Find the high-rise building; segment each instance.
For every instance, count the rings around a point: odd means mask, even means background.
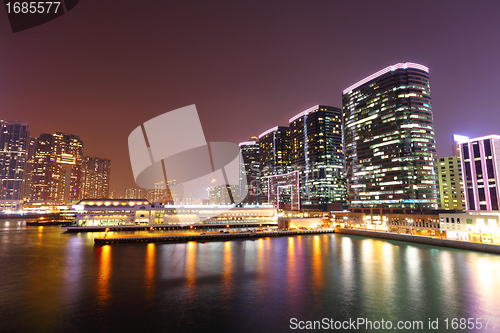
[[[436,154],[428,68],[414,63],[400,63],[388,67],[354,84],[343,91],[343,101],[346,167],[348,186],[348,202],[350,207],[399,208],[438,208],[438,188],[436,170]]]
[[[321,105],[316,105],[300,113],[289,120],[290,152],[290,160],[291,168],[299,171],[300,195],[302,204],[346,203],[346,187],[344,171],[344,164],[342,112],[339,108]]]
[[[437,171],[439,184],[440,198],[440,208],[448,210],[465,210],[465,204],[462,187],[462,174],[460,157],[456,156],[449,156],[451,157],[438,158],[437,163]]]
[[[82,194],[81,177],[81,165],[83,154],[83,143],[78,136],[61,133],[53,134],[41,134],[36,143],[36,149],[32,162],[30,179],[31,185],[31,192],[30,201],[42,201],[54,203],[71,202],[75,202],[81,199]]]
[[[460,142],[467,141],[469,140],[469,137],[464,136],[455,134],[452,137],[452,156],[455,156],[460,157]]]
[[[147,199],[147,193],[146,189],[128,188],[125,191],[125,199]]]
[[[214,186],[209,189],[209,200],[210,204],[215,205],[227,205],[232,204],[239,201],[239,194],[240,192],[239,185],[223,185],[219,186]],[[231,196],[228,194],[231,193]]]
[[[499,210],[500,202],[500,136],[496,135],[492,135],[483,137],[470,139],[459,142],[462,165],[462,171],[464,183],[464,192],[466,207],[466,211],[473,210]]]
[[[259,204],[259,187],[260,169],[259,146],[258,140],[243,142],[239,144],[240,154],[240,171],[239,175],[240,181],[239,187],[241,192],[239,197],[243,197],[243,193],[247,193],[246,197],[243,199],[242,203],[251,204]]]
[[[1,184],[0,191],[0,210],[19,210],[21,202],[23,198],[24,182],[26,169],[27,155],[29,144],[29,136],[28,123],[24,121],[18,121],[0,120],[0,125],[1,129],[0,136],[0,180]]]
[[[464,189],[460,153],[460,146],[459,142],[466,141],[470,138],[455,134],[452,138],[452,156],[448,157],[440,158],[437,161],[437,171],[439,184],[440,198],[440,208],[448,210],[465,210]]]
[[[86,199],[96,199],[109,198],[110,173],[111,169],[111,161],[108,159],[84,157],[81,163],[81,170],[82,174],[81,181],[81,198]]]
[[[268,177],[276,175],[285,174],[290,171],[290,158],[289,153],[290,149],[289,134],[289,127],[276,126],[266,131],[259,135],[259,153],[260,175],[260,188],[261,190],[259,199],[260,203],[268,203]]]
[[[37,138],[30,137],[27,155],[26,164],[25,181],[24,185],[23,198],[24,201],[29,201],[31,197],[31,184],[32,170],[34,163],[34,158],[36,150],[37,144]]]

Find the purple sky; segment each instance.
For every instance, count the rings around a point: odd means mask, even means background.
[[[207,141],[242,142],[276,125],[287,125],[288,119],[308,107],[319,104],[341,107],[342,90],[361,79],[385,67],[400,62],[417,62],[429,67],[438,157],[451,155],[451,135],[457,133],[473,137],[500,133],[500,109],[498,105],[500,68],[500,0],[411,1],[335,1],[237,1],[83,0],[66,15],[43,25],[15,34],[11,32],[5,10],[0,15],[0,119],[29,120],[32,136],[59,131],[80,136],[84,142],[86,155],[112,159],[112,189],[120,190],[135,186],[128,156],[127,138],[130,132],[141,123],[165,112],[196,103]]]

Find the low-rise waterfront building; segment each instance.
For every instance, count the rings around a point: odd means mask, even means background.
[[[359,228],[371,230],[428,236],[441,236],[441,231],[439,221],[439,214],[435,211],[416,211],[399,209],[390,210],[375,208],[354,212],[335,212],[335,225],[351,228]]]
[[[466,213],[447,213],[439,214],[441,228],[445,233],[448,239],[470,241],[500,244],[500,211],[490,211],[486,212],[482,211],[470,211]]]
[[[335,225],[340,227],[351,228],[408,234],[426,236],[432,236],[453,240],[500,244],[500,211],[475,211],[463,212],[458,210],[452,211],[417,211],[405,210],[403,211],[395,210],[388,212],[381,209],[372,209],[356,212],[335,212]]]
[[[251,205],[240,207],[232,205],[165,205],[157,203],[152,203],[146,200],[120,199],[111,200],[107,199],[97,200],[85,199],[72,206],[72,210],[75,215],[75,226],[86,227],[151,225],[156,226],[160,225],[171,226],[184,226],[202,222],[219,224],[234,223],[276,223],[277,217],[275,208],[271,205]]]

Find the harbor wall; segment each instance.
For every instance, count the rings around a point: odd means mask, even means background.
[[[394,233],[383,232],[344,228],[335,228],[335,233],[355,235],[366,237],[385,239],[416,243],[424,244],[434,246],[438,246],[483,252],[500,254],[500,246],[492,244],[478,243],[435,238],[426,236],[406,235]]]

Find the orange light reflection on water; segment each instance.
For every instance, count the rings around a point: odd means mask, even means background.
[[[289,237],[288,240],[288,247],[287,252],[288,256],[287,261],[287,270],[286,274],[287,284],[287,289],[292,290],[296,287],[298,283],[296,273],[297,266],[296,261],[297,263],[296,254],[294,241],[294,237]]]
[[[37,247],[41,247],[42,246],[43,236],[43,226],[39,226],[38,231],[37,243]]]
[[[323,269],[322,260],[321,241],[319,236],[314,236],[313,241],[313,245],[312,266],[313,274],[312,278],[313,286],[315,291],[320,291],[323,286]]]
[[[261,238],[260,237],[257,241],[257,260],[256,264],[258,273],[259,271],[259,276],[262,277],[265,269],[264,264],[264,240]]]
[[[103,245],[97,252],[98,256],[97,261],[98,259],[97,290],[97,296],[98,302],[101,306],[105,306],[110,298],[111,295],[110,292],[109,282],[111,274],[111,245]]]
[[[188,242],[187,245],[186,268],[186,278],[188,287],[193,288],[195,287],[196,279],[196,262],[197,258],[196,247],[197,246],[196,242]]]
[[[231,287],[232,279],[233,267],[231,242],[227,240],[224,244],[223,255],[223,259],[222,276],[221,274],[222,280],[222,289],[224,297],[224,301],[228,303],[231,298],[232,291]]]
[[[222,279],[223,277],[223,283],[226,288],[228,287],[231,281],[231,275],[233,270],[233,266],[231,252],[231,243],[232,242],[228,241],[224,243],[223,265]]]
[[[148,243],[146,250],[146,260],[145,275],[146,297],[148,299],[152,299],[154,295],[155,287],[155,281],[156,249],[154,243]]]

